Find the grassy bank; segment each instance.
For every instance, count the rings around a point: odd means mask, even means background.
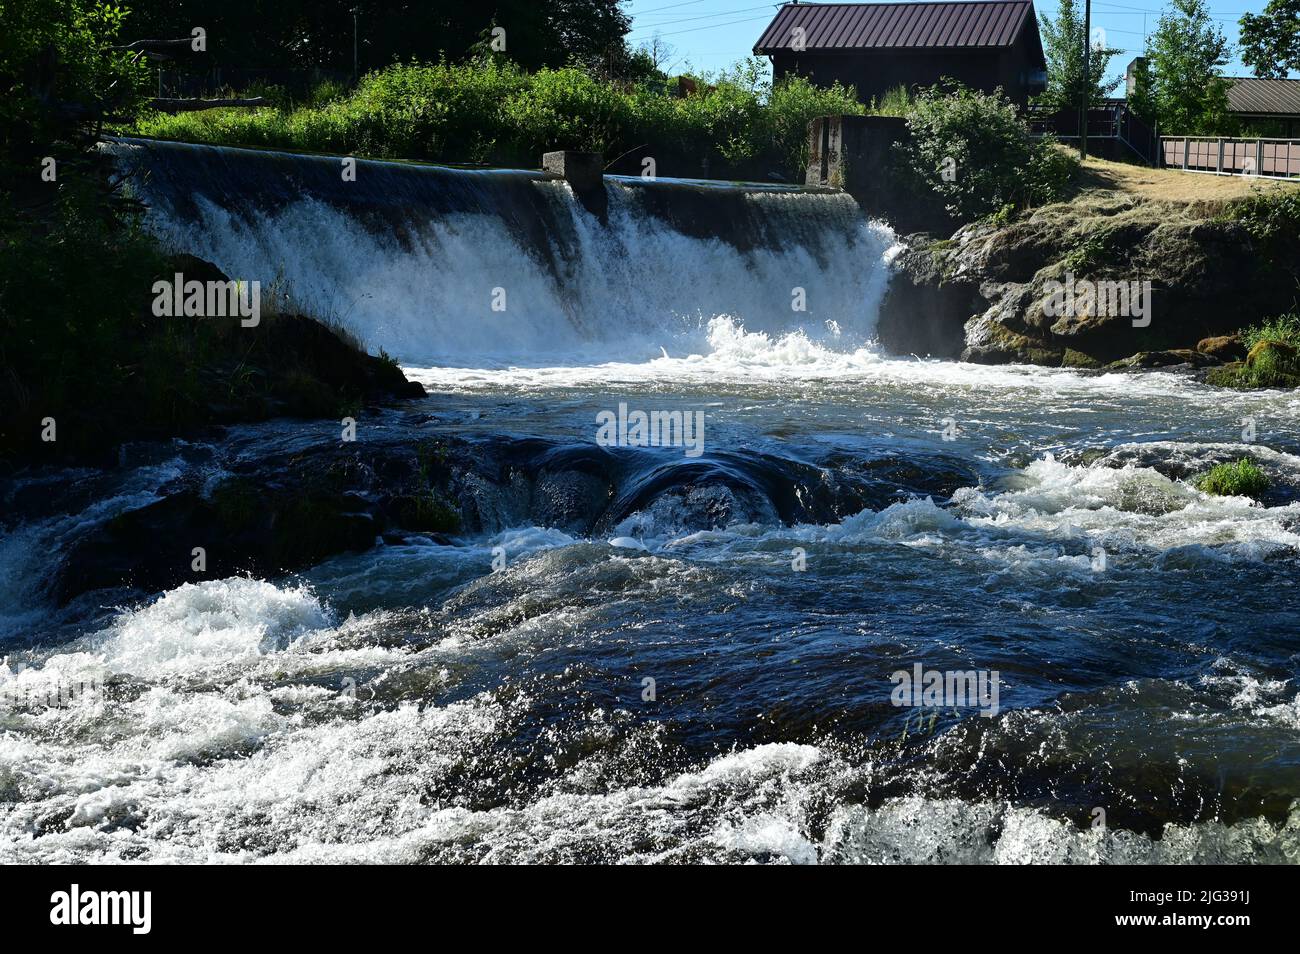
[[[184,141],[281,148],[460,163],[483,163],[535,167],[545,150],[568,149],[598,152],[610,160],[632,151],[636,156],[709,158],[715,165],[735,166],[770,157],[792,174],[806,164],[806,124],[817,115],[864,112],[851,91],[839,86],[821,90],[800,77],[767,86],[756,63],[745,64],[681,97],[675,84],[660,82],[622,84],[598,79],[577,68],[543,69],[529,74],[510,63],[485,60],[471,63],[393,66],[365,76],[353,92],[331,90],[302,105],[283,101],[269,108],[145,116],[135,126],[136,133]]]

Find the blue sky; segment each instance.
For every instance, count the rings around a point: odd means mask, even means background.
[[[762,4],[755,0],[631,0],[625,6],[632,18],[631,42],[635,46],[652,38],[657,31],[674,50],[670,72],[681,72],[688,64],[696,70],[715,71],[751,53],[752,46],[781,4],[772,2]],[[1120,75],[1129,61],[1143,50],[1145,33],[1154,29],[1164,4],[1158,0],[1093,0],[1093,27],[1105,30],[1107,45],[1125,50],[1112,61],[1112,75]],[[1238,36],[1238,20],[1243,12],[1260,12],[1268,0],[1209,0],[1211,12],[1234,47]],[[1230,75],[1252,75],[1236,55],[1225,71]],[[1057,7],[1056,0],[1034,0],[1038,13],[1053,15]]]

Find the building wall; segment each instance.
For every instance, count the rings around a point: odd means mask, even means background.
[[[833,54],[780,52],[773,56],[774,80],[792,74],[804,76],[822,87],[837,81],[856,88],[860,101],[867,103],[899,85],[909,87],[934,85],[941,77],[951,77],[973,88],[989,91],[1000,85],[1015,102],[1026,103],[1029,93],[1025,83],[1026,71],[1037,68],[1031,65],[1024,45],[1019,44],[1005,50],[973,51],[859,51]]]

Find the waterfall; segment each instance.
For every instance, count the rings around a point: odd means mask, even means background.
[[[775,335],[797,332],[834,350],[849,350],[870,342],[895,240],[887,226],[867,219],[847,195],[780,186],[605,177],[609,218],[604,224],[577,202],[568,184],[533,171],[464,169],[410,163],[356,160],[354,179],[340,157],[116,138],[105,144],[130,178],[130,189],[148,208],[147,223],[169,249],[210,260],[233,278],[259,282],[288,307],[345,328],[374,351],[382,348],[408,366],[539,367],[707,353],[710,325],[722,319],[747,332]]]

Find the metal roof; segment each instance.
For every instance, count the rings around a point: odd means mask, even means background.
[[[1037,33],[1032,0],[947,0],[940,2],[848,3],[790,3],[782,7],[755,45],[754,53],[763,54],[793,50],[794,28],[803,27],[804,51],[847,51],[873,49],[972,48],[994,48],[1012,45],[1028,21]]]
[[[1228,98],[1233,112],[1247,114],[1300,116],[1300,79],[1229,78]]]

